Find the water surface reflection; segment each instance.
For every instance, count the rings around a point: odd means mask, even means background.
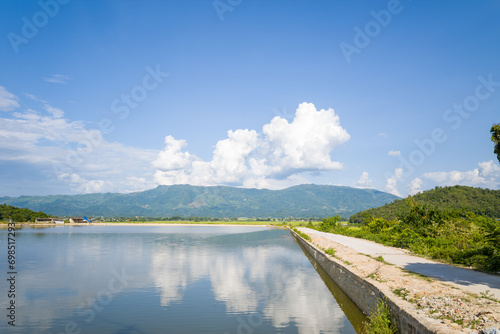
[[[8,326],[6,321],[0,322],[0,333],[60,333],[69,328],[82,333],[355,333],[354,329],[324,282],[287,231],[262,227],[138,226],[100,226],[66,227],[43,229],[24,228],[17,233],[18,251],[18,272],[17,319],[15,328]],[[0,307],[7,307],[7,300],[0,298]],[[6,258],[1,258],[0,267],[6,269]],[[2,281],[0,291],[6,291],[7,285]],[[1,241],[6,239],[5,231],[0,231]]]

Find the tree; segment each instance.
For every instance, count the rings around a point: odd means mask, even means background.
[[[322,231],[327,232],[334,228],[338,227],[340,225],[339,220],[340,222],[341,218],[339,215],[334,216],[336,217],[329,217],[322,220],[322,223],[319,224],[319,230]]]
[[[491,135],[491,140],[495,143],[494,152],[497,156],[498,161],[500,162],[500,123],[499,123],[492,125],[490,132],[492,136]]]

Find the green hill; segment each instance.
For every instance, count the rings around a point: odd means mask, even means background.
[[[398,200],[378,208],[363,211],[351,216],[350,223],[363,223],[357,226],[342,226],[336,218],[324,219],[318,228],[323,231],[366,239],[390,246],[408,249],[414,253],[441,261],[458,264],[496,273],[500,270],[500,205],[500,190],[493,190],[460,186],[436,188],[403,200]]]
[[[49,216],[42,212],[35,212],[31,210],[24,208],[20,208],[4,204],[0,204],[0,221],[7,221],[11,220],[14,222],[27,222],[29,221],[34,222],[36,217],[42,218],[46,218]]]
[[[456,209],[461,209],[472,212],[478,215],[486,216],[492,218],[500,218],[500,190],[494,190],[462,186],[454,186],[450,187],[440,187],[420,193],[410,197],[417,203],[422,205],[426,204],[439,210]],[[383,218],[387,220],[393,220],[410,211],[410,205],[407,199],[398,199],[389,204],[359,212],[350,217],[350,223],[365,223],[367,217]]]
[[[184,185],[173,185],[171,186],[162,186],[146,191],[127,194],[112,193],[76,195],[26,196],[14,198],[6,197],[0,197],[0,203],[25,207],[35,210],[42,210],[53,215],[63,216],[78,215],[116,217],[130,217],[134,216],[153,217],[250,217],[272,218],[293,217],[325,217],[338,214],[343,217],[348,217],[358,211],[383,205],[396,199],[394,195],[371,189],[362,189],[339,186],[315,185],[300,185],[281,190],[255,189],[238,188],[222,186],[207,187]]]

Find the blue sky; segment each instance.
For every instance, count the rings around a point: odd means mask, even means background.
[[[0,139],[0,196],[63,194],[95,192],[127,192],[149,189],[161,184],[224,185],[278,189],[301,183],[329,184],[373,188],[403,196],[438,186],[460,184],[498,189],[500,185],[500,168],[488,136],[491,124],[500,122],[500,1],[327,1],[211,0],[195,1],[99,1],[57,0],[26,1],[2,0],[0,4]]]

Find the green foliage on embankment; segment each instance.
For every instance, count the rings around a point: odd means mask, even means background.
[[[311,237],[308,235],[293,227],[291,229],[300,236],[304,239],[308,241],[311,241]]]
[[[369,316],[368,321],[365,325],[365,334],[394,334],[399,332],[395,324],[391,323],[390,308],[386,303],[380,299],[378,299],[376,307],[373,311]]]
[[[396,219],[390,220],[382,218],[369,217],[361,226],[343,226],[337,223],[333,223],[331,218],[318,226],[318,230],[371,240],[386,245],[408,249],[417,254],[445,262],[459,264],[482,270],[494,272],[500,271],[500,221],[487,217],[478,215],[470,211],[450,208],[442,210],[426,204],[422,205],[411,199],[407,199],[409,210],[399,215]]]

